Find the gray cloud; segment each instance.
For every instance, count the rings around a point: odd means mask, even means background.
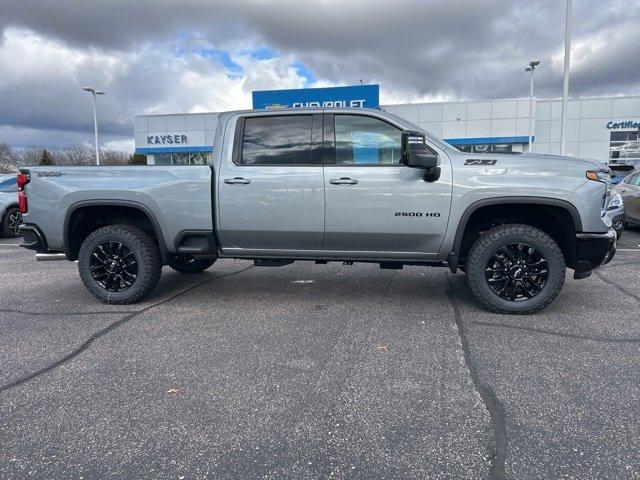
[[[84,82],[109,89],[109,95],[100,100],[103,133],[115,139],[130,136],[132,116],[149,111],[180,111],[205,108],[218,109],[248,106],[250,89],[297,85],[303,80],[288,66],[295,61],[302,62],[322,84],[378,82],[386,98],[411,100],[421,98],[476,99],[528,96],[528,77],[522,69],[530,59],[543,58],[536,80],[537,97],[556,97],[561,94],[564,1],[486,0],[481,2],[465,0],[404,1],[364,0],[345,2],[244,1],[148,0],[104,2],[45,0],[35,3],[0,0],[4,56],[27,54],[16,42],[28,42],[29,35],[39,38],[43,48],[26,52],[42,62],[30,62],[16,79],[0,77],[0,125],[37,131],[85,132],[91,114],[89,100],[77,91]],[[640,30],[640,0],[611,1],[584,0],[574,3],[573,53],[571,95],[640,94]],[[276,51],[280,58],[262,62],[246,58],[242,75],[227,71],[221,63],[191,53],[178,55],[180,48],[191,44],[230,52],[235,62],[245,49],[266,47]],[[69,70],[39,71],[36,65],[55,57],[57,45],[59,61],[69,61]],[[58,52],[66,48],[69,59]]]

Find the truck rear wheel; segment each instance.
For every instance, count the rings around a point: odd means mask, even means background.
[[[151,237],[139,228],[128,225],[109,225],[93,232],[82,243],[78,258],[78,267],[80,276],[87,289],[95,296],[104,302],[112,304],[131,304],[146,296],[157,284],[161,275],[162,263],[159,249]]]
[[[176,271],[183,273],[199,273],[209,268],[216,262],[217,258],[209,259],[197,259],[190,255],[177,255],[168,262],[169,266]]]
[[[532,226],[520,224],[506,224],[494,228],[481,235],[470,248],[466,263],[466,274],[468,285],[478,300],[489,310],[500,313],[521,314],[533,313],[547,306],[556,298],[563,286],[566,272],[565,260],[561,250],[553,239],[542,231]]]

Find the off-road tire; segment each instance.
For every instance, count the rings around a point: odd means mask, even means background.
[[[468,286],[481,304],[487,309],[497,313],[516,314],[529,314],[539,311],[547,306],[557,297],[563,286],[566,273],[566,266],[564,257],[556,242],[548,235],[539,229],[528,225],[520,224],[506,224],[495,227],[481,235],[473,244],[468,254],[466,262],[466,275]],[[507,300],[497,295],[490,287],[485,274],[485,270],[493,254],[497,252],[503,246],[520,242],[524,243],[538,250],[547,261],[548,278],[541,291],[531,298],[520,301]]]
[[[0,225],[0,235],[9,238],[13,238],[21,236],[19,232],[14,232],[11,227],[12,219],[11,217],[20,212],[19,211],[18,207],[9,207],[5,212],[4,216]]]
[[[168,264],[170,268],[181,273],[193,274],[194,273],[199,273],[211,267],[216,262],[217,258],[197,259],[187,256],[176,256],[169,260]]]
[[[78,257],[78,268],[80,276],[86,288],[96,297],[103,302],[111,304],[132,304],[144,297],[154,289],[161,277],[162,263],[161,255],[158,247],[150,235],[136,227],[128,225],[110,225],[98,229],[89,235],[82,243]],[[108,290],[102,286],[92,277],[90,260],[97,247],[106,242],[120,242],[132,252],[138,265],[137,276],[132,285],[124,291],[116,292]]]

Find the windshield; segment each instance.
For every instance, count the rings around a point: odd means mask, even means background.
[[[397,120],[398,122],[403,124],[410,129],[418,131],[425,133],[426,136],[430,143],[432,143],[444,150],[452,150],[458,152],[454,147],[440,138],[436,136],[422,128],[403,118],[389,112],[385,111],[385,114]]]

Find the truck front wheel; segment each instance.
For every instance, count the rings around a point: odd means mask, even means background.
[[[146,296],[157,284],[161,275],[162,263],[159,249],[150,235],[138,228],[128,225],[110,225],[98,229],[89,235],[81,245],[78,258],[78,267],[80,276],[87,289],[102,302],[113,304],[131,304]]]
[[[169,261],[169,266],[176,271],[183,273],[198,273],[207,269],[213,265],[217,259],[216,258],[204,259],[197,259],[189,255],[177,255]]]
[[[520,224],[506,224],[495,227],[481,235],[472,246],[467,257],[466,266],[466,274],[468,285],[478,300],[489,310],[500,313],[521,314],[533,313],[549,305],[559,293],[564,283],[566,269],[564,257],[556,242],[547,234],[532,226]]]

